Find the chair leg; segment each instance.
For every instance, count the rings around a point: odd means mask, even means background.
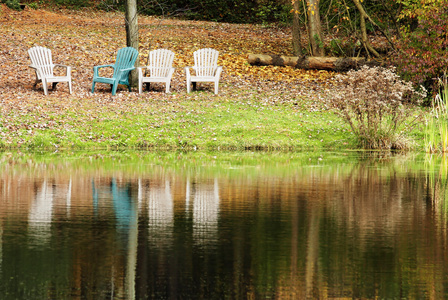
[[[72,85],[71,81],[68,81],[69,93],[72,94]]]
[[[36,77],[35,82],[33,86],[34,90],[35,89],[40,80],[38,75],[37,70],[35,73]]]
[[[170,93],[170,82],[166,82],[166,93]]]
[[[190,93],[191,89],[191,82],[187,80],[187,93]]]
[[[48,95],[48,88],[46,80],[42,80],[42,83],[45,96],[46,95]]]
[[[112,95],[115,95],[117,90],[118,84],[119,83],[114,83],[112,86]]]
[[[92,91],[91,89],[92,95],[94,93],[95,83],[95,81],[93,81],[92,86]]]
[[[218,90],[219,82],[216,81],[214,84],[214,93],[217,94],[218,94]]]

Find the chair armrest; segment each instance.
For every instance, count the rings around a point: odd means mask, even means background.
[[[131,67],[133,68],[119,69],[119,71],[123,72],[127,72],[131,71],[135,69],[135,67]]]
[[[195,68],[193,67],[185,67],[184,69],[186,73],[187,80],[191,77],[190,68]]]
[[[141,67],[137,67],[137,70],[139,78],[142,78],[143,76],[143,70],[147,68],[146,66],[139,66]]]
[[[222,66],[218,66],[216,70],[215,77],[220,77],[221,71],[222,73],[223,67]]]
[[[120,69],[115,70],[117,71],[117,77],[121,80],[122,80],[129,75],[130,72],[136,68],[134,67],[130,68]]]
[[[66,76],[69,76],[71,72],[72,68],[71,66],[68,66],[60,64],[56,64],[53,66],[61,67],[66,69]]]
[[[118,79],[119,81],[123,81],[123,80],[127,81],[127,77],[128,77],[130,72],[136,68],[134,67],[130,68],[118,69],[115,69],[114,73],[114,77]]]
[[[101,68],[108,67],[113,67],[116,65],[112,64],[108,64],[106,65],[100,65],[92,67],[94,68],[99,68],[97,69]]]
[[[38,67],[34,65],[29,65],[30,68],[34,69],[35,73],[36,73],[37,79],[41,79],[43,77],[42,74],[41,69]]]
[[[94,73],[94,77],[99,77],[99,69],[101,68],[110,67],[114,68],[115,65],[113,64],[109,64],[107,65],[101,65],[95,66],[93,67]]]
[[[59,64],[54,64],[54,66],[62,67],[66,68],[70,67],[65,65]]]
[[[175,71],[175,67],[171,67],[169,72],[169,76],[167,76],[171,78]]]

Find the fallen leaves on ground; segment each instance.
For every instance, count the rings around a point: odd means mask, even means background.
[[[12,11],[2,4],[0,12],[0,37],[3,42],[0,49],[0,136],[7,142],[24,130],[31,131],[44,128],[65,128],[63,124],[58,124],[51,118],[56,114],[68,111],[76,112],[71,121],[86,122],[95,117],[95,111],[102,110],[114,111],[118,114],[125,112],[134,114],[153,111],[163,113],[163,108],[180,105],[181,99],[213,101],[217,99],[231,99],[241,101],[257,99],[265,104],[272,105],[287,103],[306,105],[310,110],[320,109],[321,101],[328,93],[327,89],[334,75],[332,72],[273,66],[252,66],[247,63],[248,53],[265,53],[291,56],[291,28],[245,24],[232,24],[197,21],[190,21],[139,16],[140,65],[146,65],[149,49],[166,48],[176,52],[174,65],[176,69],[171,86],[171,94],[165,94],[163,86],[157,84],[155,90],[141,94],[130,92],[122,86],[113,98],[108,85],[96,84],[95,94],[90,93],[93,74],[92,66],[113,63],[118,49],[126,46],[126,38],[123,14],[116,12],[58,10],[54,11],[26,9],[20,12]],[[34,89],[35,74],[28,66],[30,62],[27,50],[34,46],[43,46],[52,49],[53,62],[72,66],[73,95],[69,95],[67,84],[59,82],[57,90],[49,90],[49,96],[44,96],[41,84]],[[199,85],[206,92],[186,94],[184,67],[193,65],[193,51],[207,47],[220,50],[219,65],[224,66],[219,95],[213,95],[211,84]],[[24,116],[29,115],[29,122],[17,123],[18,115]]]

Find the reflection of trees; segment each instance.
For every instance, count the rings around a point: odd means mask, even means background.
[[[3,225],[1,220],[0,223],[0,274],[2,274],[3,257],[3,242],[4,244],[3,237]]]
[[[426,234],[433,235],[432,229],[435,229],[432,219],[428,214],[428,207],[423,200],[424,190],[414,174],[399,175],[393,170],[385,170],[379,166],[361,164],[354,167],[348,175],[342,177],[325,187],[315,187],[321,191],[326,190],[315,200],[319,201],[319,206],[310,210],[311,218],[318,213],[318,225],[308,225],[320,228],[319,239],[319,247],[315,248],[314,263],[307,261],[311,266],[319,266],[313,271],[318,278],[326,278],[324,282],[312,285],[315,290],[331,292],[331,297],[338,297],[349,294],[355,297],[397,297],[402,293],[414,297],[417,289],[413,289],[421,279],[413,276],[413,264],[419,259],[428,257],[419,253]],[[416,284],[409,287],[402,286],[400,280],[404,276],[414,278]],[[308,237],[308,244],[313,245],[313,236]],[[426,262],[435,267],[436,262]],[[306,273],[310,272],[310,268],[306,267]],[[434,283],[432,278],[428,284]],[[413,249],[411,254],[407,249]]]
[[[48,178],[29,178],[23,177],[19,180],[6,182],[5,177],[0,177],[0,202],[2,215],[0,228],[6,233],[1,235],[0,282],[0,289],[3,299],[42,299],[56,297],[54,291],[63,289],[70,285],[66,276],[60,276],[67,273],[67,251],[62,247],[58,247],[58,226],[54,224],[54,220],[65,214],[65,206],[70,190],[70,184],[65,180],[60,181]],[[64,207],[64,212],[60,211],[59,207]]]
[[[421,278],[421,282],[428,282],[426,286],[430,286],[429,278],[436,274],[437,278],[446,278],[447,268],[444,264],[441,266],[440,261],[445,262],[447,256],[446,249],[448,249],[448,222],[448,160],[446,155],[439,156],[427,155],[426,160],[426,169],[427,173],[426,177],[425,196],[427,205],[431,208],[431,219],[427,219],[434,222],[424,226],[432,227],[433,235],[428,235],[425,239],[432,246],[421,249],[421,253],[431,258],[431,262],[425,265]],[[439,297],[440,291],[447,290],[446,282],[438,281],[433,283],[432,289],[428,289],[429,298],[435,299]]]
[[[152,298],[253,299],[269,298],[284,299],[329,298],[419,298],[424,295],[434,299],[445,298],[443,290],[447,288],[444,278],[448,266],[445,210],[439,204],[445,201],[438,196],[443,185],[432,182],[429,191],[417,172],[402,173],[392,166],[367,162],[345,166],[304,166],[286,174],[279,172],[272,175],[214,174],[187,177],[156,172],[140,177],[114,175],[102,176],[75,176],[49,179],[45,182],[40,178],[27,179],[29,183],[19,188],[20,183],[0,176],[0,193],[5,197],[18,202],[13,205],[0,198],[3,211],[21,212],[25,219],[37,220],[35,214],[52,218],[45,244],[54,247],[54,251],[41,257],[24,250],[16,255],[15,265],[6,260],[15,254],[8,221],[2,224],[0,267],[4,275],[13,273],[27,256],[41,258],[44,273],[42,281],[55,282],[56,275],[66,279],[58,283],[61,288],[70,286],[70,296],[88,299],[121,298]],[[55,274],[46,266],[56,259],[62,274]],[[46,198],[51,207],[37,209],[38,197]]]
[[[253,292],[256,297],[273,296],[265,287],[273,287],[279,297],[294,298],[357,297],[361,298],[415,296],[423,290],[430,291],[432,285],[441,283],[443,276],[428,278],[427,274],[442,274],[448,263],[442,258],[444,251],[439,245],[446,239],[437,235],[438,224],[434,222],[431,208],[425,200],[424,185],[416,172],[400,173],[394,168],[366,163],[342,168],[334,168],[331,172],[322,168],[299,170],[296,176],[284,178],[265,178],[245,180],[237,179],[221,185],[222,190],[228,191],[226,197],[221,196],[222,214],[219,222],[226,223],[225,219],[231,217],[229,211],[239,212],[242,207],[250,206],[242,211],[257,211],[257,215],[249,216],[239,226],[245,228],[240,231],[236,229],[242,240],[251,238],[251,273],[255,274]],[[244,259],[245,251],[241,250],[237,254]],[[442,296],[441,288],[435,295]],[[439,255],[427,253],[430,249]],[[254,220],[252,225],[249,220]]]

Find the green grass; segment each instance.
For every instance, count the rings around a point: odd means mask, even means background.
[[[432,104],[432,110],[428,114],[426,119],[425,142],[425,151],[429,153],[439,152],[444,153],[448,153],[448,111],[447,107],[448,101],[448,85],[447,80],[445,75],[440,81],[441,85],[441,90],[439,94],[437,94]]]
[[[97,85],[94,95],[90,93],[92,66],[109,63],[114,59],[117,49],[124,46],[124,33],[122,26],[122,15],[105,13],[100,16],[92,12],[83,12],[77,15],[81,23],[68,21],[62,12],[46,12],[42,9],[36,16],[41,28],[36,34],[34,22],[28,22],[30,11],[26,11],[26,16],[4,15],[9,20],[0,27],[0,32],[7,37],[2,45],[3,55],[15,54],[14,59],[5,58],[3,82],[0,100],[0,149],[41,150],[110,150],[121,149],[166,150],[306,150],[315,151],[356,149],[360,147],[356,136],[329,108],[329,100],[336,91],[333,72],[295,69],[290,67],[266,66],[261,67],[248,65],[247,54],[260,52],[285,53],[289,44],[285,39],[272,39],[276,34],[267,34],[260,28],[246,25],[185,22],[178,20],[163,20],[164,25],[151,28],[154,18],[142,18],[140,30],[140,63],[146,62],[148,46],[171,49],[176,52],[175,64],[176,69],[169,96],[161,92],[130,93],[122,87],[113,98],[107,85]],[[33,89],[34,74],[27,66],[29,59],[27,52],[29,47],[36,44],[52,48],[55,61],[73,67],[73,94],[69,95],[66,85],[60,83],[57,91],[51,90],[48,96],[44,96],[41,85]],[[213,94],[211,84],[199,84],[199,91],[186,94],[184,67],[192,64],[192,52],[200,47],[214,47],[222,53],[219,63],[224,67],[218,96]],[[423,149],[422,130],[418,128],[405,134],[416,139],[416,149]],[[159,84],[157,91],[164,91]],[[75,15],[72,10],[70,18]]]
[[[153,175],[159,172],[179,175],[185,173],[193,173],[197,176],[213,177],[218,174],[222,176],[246,175],[251,174],[255,176],[281,176],[288,173],[301,174],[326,174],[334,172],[340,174],[350,174],[353,170],[363,166],[375,164],[375,170],[386,176],[394,176],[398,173],[405,174],[412,172],[419,172],[423,169],[433,168],[437,173],[440,165],[440,158],[436,157],[429,164],[424,153],[412,153],[394,154],[381,152],[361,151],[328,151],[324,152],[312,151],[181,151],[137,151],[125,149],[119,151],[111,150],[53,151],[6,151],[0,153],[0,171],[8,170],[17,173],[28,172],[36,166],[52,166],[44,169],[48,175],[55,174],[85,174],[114,173],[127,174],[126,176],[139,176],[150,173]]]
[[[107,102],[92,98],[81,101],[74,99],[54,99],[38,104],[29,102],[25,108],[10,107],[0,124],[0,133],[3,137],[0,148],[49,149],[118,149],[122,148],[139,149],[231,150],[254,149],[323,150],[356,148],[356,141],[346,125],[341,122],[333,112],[325,109],[316,109],[316,105],[312,100],[303,98],[292,101],[269,103],[266,95],[253,95],[252,91],[244,90],[233,96],[215,96],[206,91],[159,97],[159,99],[141,98],[120,99],[111,97]]]

